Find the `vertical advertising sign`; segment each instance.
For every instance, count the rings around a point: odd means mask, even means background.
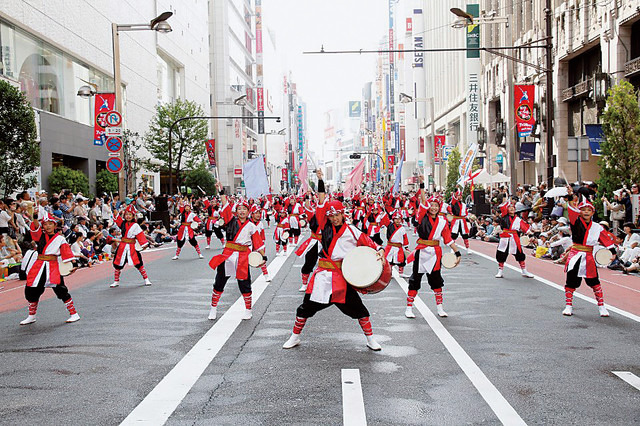
[[[395,76],[395,53],[391,52],[395,49],[394,32],[394,6],[397,0],[389,0],[388,4],[389,8],[389,78],[390,104],[389,102],[390,110],[390,119],[393,123],[395,120],[395,109],[394,100],[395,96],[394,92]]]
[[[115,93],[99,93],[95,95],[94,114],[94,138],[93,143],[94,145],[103,146],[107,139],[105,134],[105,130],[109,125],[107,119],[107,113],[115,109]]]
[[[256,78],[257,100],[258,126],[258,134],[265,134],[264,121],[264,96],[263,73],[263,57],[262,34],[262,23],[261,6],[262,0],[255,0],[256,26]]]
[[[442,148],[445,144],[446,140],[446,136],[444,135],[435,135],[434,140],[434,163],[438,165],[443,163],[442,156]]]
[[[209,162],[210,167],[214,167],[216,166],[215,153],[215,139],[209,139],[206,143],[206,150]]]
[[[298,156],[299,164],[302,165],[303,154],[304,150],[304,140],[303,117],[303,110],[302,106],[298,106],[297,116],[298,130]]]
[[[469,148],[477,143],[477,132],[480,122],[480,83],[479,79],[480,73],[480,50],[467,50],[466,58],[466,68],[467,120],[467,141]],[[466,28],[466,47],[470,49],[480,48],[480,29],[478,25],[468,25]],[[475,17],[479,16],[479,4],[468,4],[466,12]]]
[[[527,137],[531,135],[533,127],[535,123],[535,118],[533,112],[533,108],[535,96],[535,85],[514,85],[515,119],[517,129],[519,137]]]

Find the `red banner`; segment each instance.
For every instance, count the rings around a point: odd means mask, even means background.
[[[442,162],[442,147],[445,145],[446,141],[446,136],[444,135],[435,135],[434,140],[434,163],[437,164],[441,164]]]
[[[101,146],[105,144],[106,140],[105,131],[107,124],[106,116],[109,111],[115,110],[115,93],[99,93],[95,95],[94,120],[94,139],[93,144]]]
[[[282,169],[282,180],[284,181],[288,181],[288,169]]]
[[[515,117],[518,134],[519,137],[526,137],[531,135],[535,120],[533,113],[533,108],[535,97],[535,85],[515,85],[514,89],[515,113]]]
[[[206,149],[209,161],[209,163],[211,167],[215,167],[216,166],[215,153],[215,139],[211,139],[207,141],[206,142]]]
[[[389,166],[394,166],[395,162],[395,155],[389,155],[387,161]]]

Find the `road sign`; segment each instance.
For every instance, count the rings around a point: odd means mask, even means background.
[[[107,160],[106,165],[107,170],[112,173],[119,173],[122,168],[123,168],[123,164],[122,160],[118,157],[112,157]]]
[[[448,158],[450,154],[453,149],[453,146],[450,146],[446,145],[442,147],[443,151],[442,153],[443,157],[444,162],[448,161]]]
[[[105,135],[108,137],[119,137],[123,135],[123,132],[122,127],[107,127],[105,130]]]
[[[113,127],[119,127],[122,122],[122,117],[120,113],[114,110],[107,112],[106,117],[106,121],[108,126]]]
[[[388,164],[391,166],[393,166],[395,162],[395,155],[388,155]]]
[[[503,163],[504,159],[504,158],[502,153],[498,153],[496,156],[496,163],[500,164]]]
[[[106,147],[109,152],[115,153],[119,152],[122,148],[123,144],[121,139],[117,137],[112,137],[108,139],[107,138]]]
[[[237,176],[242,176],[243,172],[242,174],[242,168],[235,168],[234,171],[234,176],[239,177]]]

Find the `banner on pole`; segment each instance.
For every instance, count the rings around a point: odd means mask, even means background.
[[[101,146],[105,144],[107,137],[104,130],[109,126],[107,119],[108,113],[115,110],[115,93],[98,93],[95,95],[94,114],[94,137],[93,144]]]
[[[514,85],[515,117],[516,125],[519,137],[527,137],[531,135],[533,127],[535,123],[535,118],[533,112],[533,107],[535,96],[535,85]]]
[[[459,170],[459,180],[456,184],[464,186],[470,175],[473,163],[476,157],[478,149],[478,145],[474,143],[470,145],[465,155],[462,159],[460,163]]]
[[[210,166],[214,167],[216,166],[215,153],[215,139],[209,139],[206,143],[206,149]]]

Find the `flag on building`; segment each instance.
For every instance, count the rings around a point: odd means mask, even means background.
[[[364,179],[365,158],[363,158],[348,175],[345,182],[344,195],[345,198],[351,198],[360,192],[360,187]]]
[[[243,169],[243,178],[245,185],[246,193],[246,197],[256,199],[264,195],[269,194],[269,185],[266,171],[264,163],[264,157],[261,155],[256,158],[244,164]]]
[[[400,163],[396,172],[395,183],[394,182],[393,193],[394,195],[398,193],[401,189],[401,185],[402,169],[404,161],[404,155],[403,155],[400,161]]]
[[[301,185],[300,184],[299,196],[309,192],[309,185],[308,168],[306,155],[298,172],[298,177],[300,181]]]

